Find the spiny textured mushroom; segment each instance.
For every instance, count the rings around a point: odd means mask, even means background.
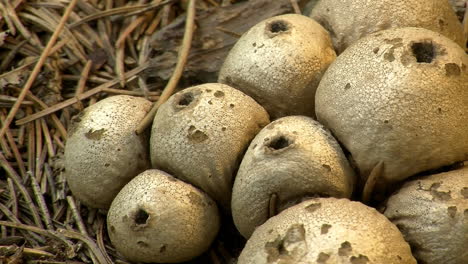
[[[339,54],[355,41],[371,33],[386,29],[402,27],[418,27],[427,29],[438,32],[454,41],[463,48],[466,44],[466,38],[463,32],[463,28],[452,8],[447,0],[383,0],[373,1],[351,0],[320,0],[313,8],[309,16],[314,19],[329,31],[336,51]]]
[[[394,224],[374,209],[357,202],[353,202],[346,199],[324,198],[319,198],[306,201],[285,210],[278,215],[271,218],[261,226],[257,228],[241,253],[237,264],[295,263],[304,264],[318,264],[335,263],[358,264],[382,263],[389,264],[417,264],[411,253],[410,247]]]
[[[303,116],[291,116],[281,118],[271,123],[261,130],[251,143],[242,161],[234,183],[232,199],[232,213],[235,225],[244,237],[250,237],[255,228],[265,222],[268,218],[305,198],[313,196],[329,196],[341,198],[349,198],[352,194],[355,177],[354,173],[349,164],[338,143],[323,126],[311,118]]]
[[[267,112],[251,98],[239,91],[224,84],[212,83],[188,88],[174,95],[158,110],[153,123],[150,144],[151,160],[154,167],[167,171],[173,175],[202,189],[226,208],[230,208],[231,191],[234,174],[249,143],[262,127],[269,123],[269,118]]]
[[[107,209],[121,188],[139,173],[150,167],[148,151],[149,135],[145,134],[136,135],[135,130],[151,107],[151,102],[143,98],[120,95],[104,99],[88,107],[77,116],[73,118],[65,148],[65,173],[68,184],[74,196],[90,207]]]
[[[468,159],[468,56],[457,44],[435,32],[418,28],[401,28],[378,32],[360,40],[343,52],[329,68],[318,87],[316,97],[316,111],[318,120],[333,132],[334,136],[350,151],[364,180],[378,164],[383,164],[383,173],[377,178],[377,186],[383,186],[382,183],[399,181],[423,171],[434,169]]]
[[[313,20],[305,16],[294,14],[288,14],[267,19],[254,26],[241,37],[230,51],[220,71],[218,82],[229,84],[252,97],[264,107],[273,118],[296,114],[314,116],[314,99],[315,91],[322,76],[329,65],[336,57],[330,38],[326,30]]]
[[[204,193],[191,185],[183,182],[162,171],[156,170],[147,170],[136,177],[121,190],[112,203],[107,216],[108,233],[112,243],[120,254],[129,260],[137,262],[177,263],[192,259],[201,254],[209,248],[219,229],[220,222],[216,203]]]
[[[415,257],[420,263],[468,264],[468,166],[461,169],[429,176],[408,182],[399,190],[389,198],[384,213],[400,230],[411,246]]]

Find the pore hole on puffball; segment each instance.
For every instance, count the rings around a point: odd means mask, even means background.
[[[275,138],[274,139],[267,143],[267,147],[268,147],[274,150],[279,150],[287,147],[293,143],[292,140],[289,139],[284,136],[280,136]]]
[[[435,48],[433,44],[429,42],[416,42],[411,45],[412,52],[418,63],[431,63],[432,61],[435,57]]]
[[[269,24],[269,31],[273,33],[275,33],[284,32],[289,30],[289,26],[286,22],[281,20],[276,20],[278,21],[273,21],[273,22]]]
[[[137,225],[143,225],[147,224],[147,221],[149,217],[149,215],[146,211],[142,209],[138,209],[138,210],[135,214],[134,220]]]
[[[184,94],[183,94],[179,99],[177,103],[178,107],[179,106],[185,107],[188,106],[193,102],[195,98],[193,94],[189,92]]]

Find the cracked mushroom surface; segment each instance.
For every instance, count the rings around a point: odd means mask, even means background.
[[[316,198],[301,203],[287,209],[257,228],[239,256],[238,264],[294,263],[303,264],[322,264],[331,263],[354,264],[416,264],[416,260],[412,257],[410,247],[398,229],[386,217],[370,207],[358,202],[354,202],[347,199],[325,198]]]
[[[287,14],[266,19],[254,26],[242,35],[230,51],[220,70],[218,81],[235,87],[253,98],[266,109],[273,119],[290,115],[301,115],[314,116],[314,99],[315,91],[323,74],[329,65],[336,57],[328,32],[320,25],[308,17],[296,14]]]
[[[151,102],[143,98],[124,95],[119,95],[106,98],[90,106],[73,118],[68,133],[68,137],[65,147],[65,173],[67,182],[74,196],[88,206],[95,208],[108,209],[112,201],[123,186],[139,173],[150,167],[150,163],[148,149],[149,137],[147,133],[136,135],[134,131],[150,109]]]
[[[355,175],[338,143],[329,132],[321,124],[309,117],[303,116],[291,116],[278,119],[265,127],[260,131],[251,143],[242,161],[233,186],[232,205],[232,213],[235,225],[242,235],[248,239],[256,227],[262,224],[271,216],[299,202],[303,199],[318,196],[324,197],[350,198],[354,188]]]
[[[231,191],[234,175],[245,151],[253,138],[269,121],[268,113],[257,103],[251,98],[238,90],[223,84],[215,83],[209,83],[188,88],[175,94],[165,103],[159,109],[154,119],[151,133],[150,146],[151,160],[154,167],[168,172],[177,177],[202,189],[226,209],[230,208]]]
[[[314,19],[329,31],[331,37],[336,51],[339,54],[354,42],[367,35],[375,32],[392,28],[405,27],[416,27],[423,28],[437,32],[456,42],[461,47],[465,47],[466,43],[466,37],[463,32],[463,28],[451,6],[447,0],[385,0],[373,1],[351,0],[319,0],[310,13],[310,17]]]
[[[384,171],[378,178],[377,186],[382,186],[387,182],[397,182],[424,171],[435,169],[468,159],[468,55],[454,42],[435,32],[419,28],[400,28],[382,31],[368,36],[360,40],[343,52],[330,67],[322,79],[316,94],[316,111],[318,120],[327,127],[352,155],[360,171],[361,176],[365,180],[376,165],[382,162]]]
[[[110,239],[117,251],[130,261],[138,262],[177,263],[192,259],[200,255],[208,249],[215,237],[219,229],[220,221],[216,204],[209,196],[193,186],[183,182],[162,171],[152,169],[141,173],[126,185],[116,197],[109,210],[107,218],[107,226]]]
[[[386,204],[384,213],[400,230],[411,246],[415,257],[420,263],[468,264],[468,166],[460,169],[428,176],[408,182],[394,194],[390,197]]]

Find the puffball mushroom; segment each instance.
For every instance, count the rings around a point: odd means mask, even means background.
[[[310,13],[310,17],[314,19],[329,31],[335,48],[338,54],[342,52],[355,41],[371,33],[391,28],[406,27],[416,27],[425,28],[439,33],[452,40],[462,47],[466,46],[466,38],[463,32],[463,28],[452,8],[447,0],[385,0],[373,1],[351,0],[319,0]]]
[[[167,102],[162,105],[155,116],[151,133],[150,146],[151,161],[154,167],[168,172],[177,177],[202,189],[225,208],[229,208],[233,178],[238,166],[249,143],[262,127],[269,123],[269,118],[267,112],[251,98],[238,90],[223,84],[211,83],[196,86],[180,91],[169,98]]]
[[[352,194],[355,177],[354,173],[349,164],[338,143],[328,131],[320,124],[311,118],[303,116],[291,116],[281,118],[271,123],[261,130],[251,143],[242,161],[234,183],[232,199],[232,213],[235,225],[244,237],[250,237],[255,228],[263,223],[278,210],[283,210],[304,198],[314,196],[331,196],[341,198],[349,198]]]
[[[343,263],[350,264],[376,263],[395,264],[417,264],[411,253],[411,249],[395,225],[374,209],[357,202],[352,202],[347,199],[325,198],[318,198],[306,201],[289,208],[273,217],[257,228],[241,253],[238,260],[238,264],[290,263],[307,264]]]
[[[322,76],[329,65],[336,57],[328,32],[321,26],[313,20],[305,16],[294,14],[287,14],[267,19],[259,23],[246,32],[236,43],[229,53],[220,70],[218,81],[235,87],[253,98],[266,109],[273,119],[289,115],[303,115],[314,116],[314,99],[315,91]]]
[[[216,204],[209,196],[191,185],[183,182],[162,171],[156,170],[147,170],[136,177],[125,186],[116,197],[109,210],[107,218],[108,231],[110,239],[117,251],[130,261],[141,262],[176,263],[189,260],[200,255],[208,249],[215,237],[219,229],[220,221]]]
[[[415,257],[420,263],[468,264],[468,166],[461,169],[428,176],[405,183],[403,187],[389,198],[384,213],[400,230],[411,246]]]
[[[351,153],[364,180],[370,175],[374,168],[381,167],[383,172],[377,178],[377,187],[387,183],[398,182],[418,173],[448,165],[468,159],[468,76],[467,72],[468,56],[457,44],[435,32],[419,28],[400,28],[382,31],[368,36],[358,41],[342,53],[326,72],[317,90],[316,99],[316,111],[317,117]]]
[[[139,173],[150,167],[148,148],[149,136],[145,133],[136,136],[135,130],[151,107],[151,102],[143,98],[124,95],[119,95],[106,98],[90,106],[73,118],[68,133],[68,137],[65,147],[65,173],[67,182],[74,196],[88,206],[93,208],[108,209],[112,201],[123,186]]]

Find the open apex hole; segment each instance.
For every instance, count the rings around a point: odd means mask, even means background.
[[[415,56],[418,63],[431,63],[435,56],[435,48],[433,44],[429,42],[416,42],[418,43],[413,43],[411,47],[413,55]]]
[[[293,143],[291,140],[283,136],[279,136],[271,141],[267,146],[272,149],[277,150],[279,150],[287,147]]]
[[[194,100],[195,98],[193,94],[189,92],[184,94],[179,98],[179,100],[177,104],[180,106],[187,106],[191,104]]]
[[[136,212],[134,220],[137,225],[142,225],[146,224],[149,217],[149,215],[146,211],[142,209],[138,209],[138,211]]]
[[[288,24],[284,21],[278,20],[279,21],[274,21],[268,26],[270,26],[269,30],[271,31],[269,32],[276,33],[283,32],[289,30],[289,28]]]

